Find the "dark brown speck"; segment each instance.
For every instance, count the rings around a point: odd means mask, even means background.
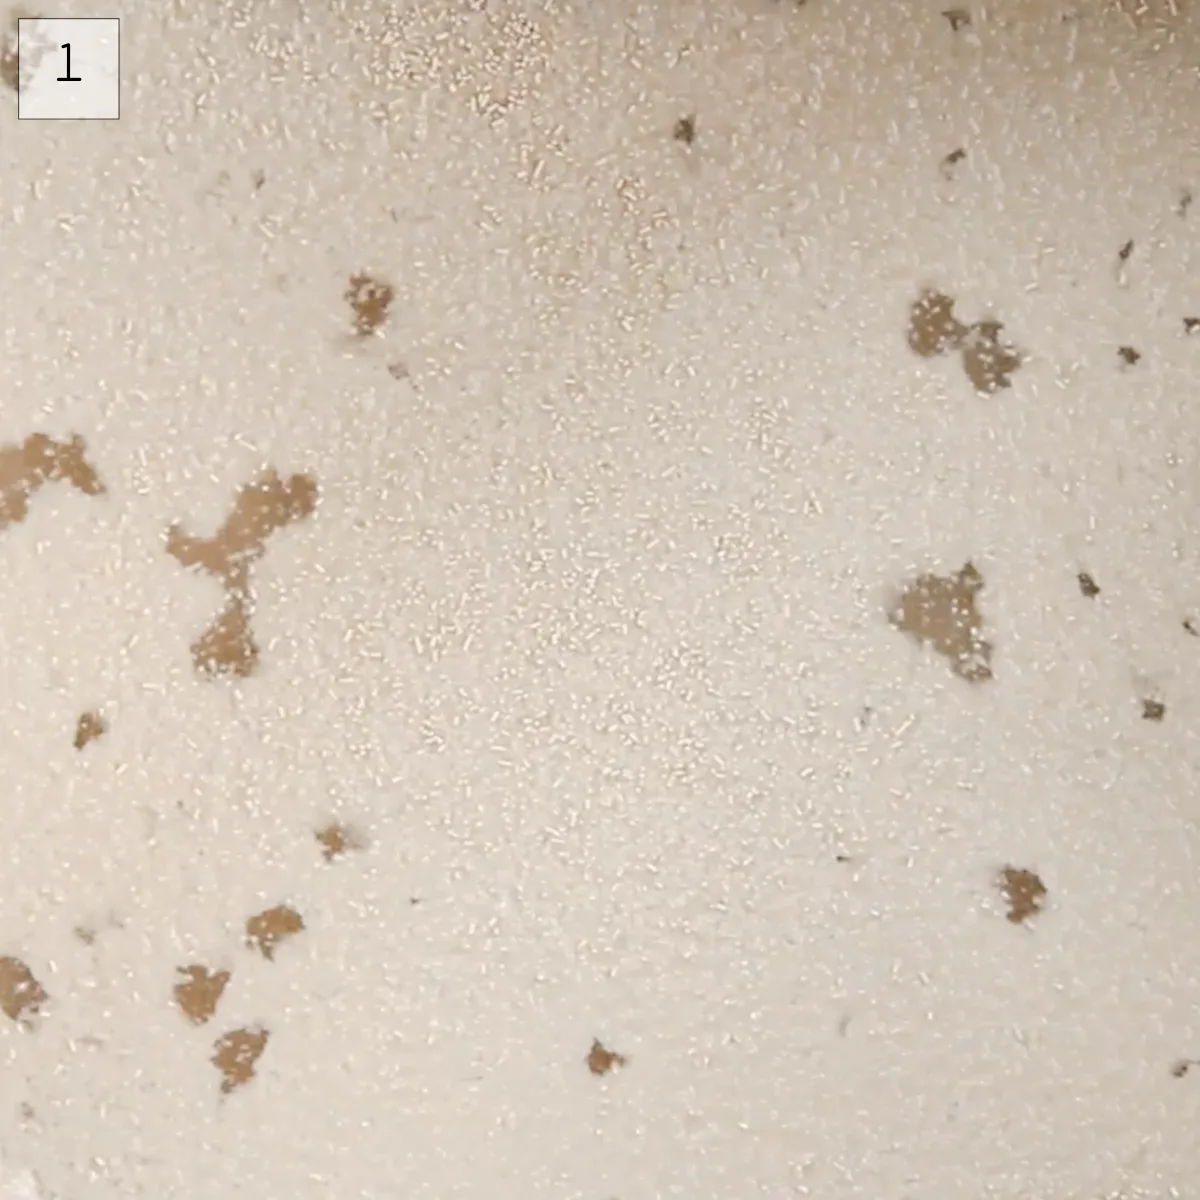
[[[624,1067],[627,1063],[627,1059],[623,1055],[607,1050],[599,1040],[594,1040],[586,1060],[587,1067],[592,1074],[598,1076],[603,1076],[618,1068]]]
[[[999,874],[999,885],[1008,905],[1007,920],[1013,924],[1024,924],[1041,912],[1047,891],[1040,877],[1032,871],[1006,866]]]
[[[947,155],[941,160],[940,167],[941,172],[945,178],[950,179],[953,175],[955,166],[966,158],[967,154],[966,150],[962,147],[958,147]]]
[[[351,309],[355,334],[364,338],[378,333],[386,321],[395,294],[392,285],[363,273],[350,277],[344,296]]]
[[[696,127],[694,114],[678,118],[674,126],[673,135],[674,140],[679,141],[689,146],[694,143],[696,135]]]

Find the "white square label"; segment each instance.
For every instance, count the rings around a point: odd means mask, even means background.
[[[18,22],[18,115],[20,119],[117,119],[119,115],[120,83],[119,18],[21,18]]]

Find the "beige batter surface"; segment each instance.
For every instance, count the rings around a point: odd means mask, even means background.
[[[0,829],[0,1200],[230,1200],[1187,1200],[1200,1182],[1200,385],[1200,3],[1009,0],[945,8],[945,0],[395,0],[218,0],[91,9],[65,2],[43,16],[121,16],[123,91],[119,122],[18,122],[12,53],[0,54]]]

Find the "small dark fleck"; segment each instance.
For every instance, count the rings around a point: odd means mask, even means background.
[[[1183,324],[1185,334],[1189,335],[1200,332],[1200,317],[1184,317]]]
[[[585,1062],[589,1070],[593,1075],[602,1076],[627,1065],[627,1060],[624,1055],[608,1050],[598,1039],[594,1041]]]
[[[841,864],[845,864],[853,861],[850,855],[840,853],[836,855],[836,861]]]
[[[252,176],[253,187],[256,192],[260,190],[265,185],[265,172],[260,169],[255,171]]]
[[[364,338],[377,334],[387,320],[395,293],[393,287],[384,281],[373,278],[363,272],[350,277],[344,296],[352,311],[354,331],[357,335]]]
[[[1080,589],[1084,597],[1089,598],[1093,598],[1099,594],[1101,590],[1091,575],[1086,572],[1080,572],[1077,577]]]
[[[674,126],[673,135],[674,140],[682,142],[689,146],[694,143],[696,135],[695,115],[688,115],[677,120]]]
[[[1191,618],[1185,618],[1182,623],[1184,630],[1190,634],[1190,635],[1200,637],[1200,629],[1197,629],[1196,625]]]
[[[942,12],[943,17],[947,19],[953,32],[957,32],[962,28],[971,24],[971,19],[969,11],[964,8],[953,8]]]
[[[1181,218],[1185,217],[1193,201],[1193,196],[1189,189],[1182,189],[1180,195],[1178,206],[1176,211]]]
[[[1193,1060],[1181,1059],[1174,1064],[1171,1069],[1171,1075],[1176,1078],[1184,1078],[1193,1064]]]
[[[1136,349],[1131,346],[1120,346],[1118,353],[1124,364],[1131,366],[1136,365],[1140,360],[1142,356]]]
[[[941,173],[948,179],[952,177],[954,166],[965,159],[967,153],[964,148],[960,147],[947,154],[941,161],[940,166]]]
[[[397,381],[402,381],[410,378],[410,371],[406,364],[398,361],[388,365],[387,369],[390,376]]]
[[[1007,866],[999,872],[998,883],[1008,905],[1007,918],[1010,923],[1017,925],[1023,924],[1039,914],[1042,910],[1047,890],[1039,876],[1033,871]]]
[[[78,720],[73,741],[74,749],[83,750],[88,744],[104,735],[107,731],[107,723],[98,711],[89,711],[82,714]]]
[[[1142,712],[1143,719],[1157,722],[1161,722],[1165,715],[1165,703],[1154,699],[1143,699]]]
[[[1118,255],[1119,261],[1124,262],[1128,260],[1134,248],[1134,240],[1130,238],[1121,248]]]

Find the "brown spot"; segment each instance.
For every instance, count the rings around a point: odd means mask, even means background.
[[[1200,332],[1200,317],[1183,317],[1183,326],[1185,334],[1189,335]]]
[[[249,625],[254,602],[249,578],[252,565],[264,555],[267,539],[276,531],[313,514],[319,496],[316,482],[306,475],[294,474],[285,481],[272,469],[239,491],[232,511],[214,537],[205,539],[185,535],[177,524],[167,531],[166,551],[186,568],[201,568],[222,582],[226,593],[226,606],[202,636],[190,646],[196,668],[210,675],[226,673],[241,677],[252,676],[258,665],[260,652]]]
[[[12,1021],[25,1021],[35,1016],[49,997],[26,964],[15,957],[0,957],[0,1008]]]
[[[954,316],[954,298],[933,289],[924,289],[910,308],[908,344],[915,353],[927,358],[939,356],[954,351],[961,351],[964,369],[976,391],[988,395],[1011,386],[1011,375],[1024,363],[1021,352],[1002,340],[1003,323],[988,319],[967,327]]]
[[[356,832],[340,822],[332,822],[316,832],[316,839],[322,848],[322,855],[328,863],[353,851],[364,849],[364,841]]]
[[[676,122],[673,131],[673,139],[689,146],[694,143],[696,135],[696,127],[694,114],[679,118]]]
[[[1176,1078],[1184,1078],[1188,1073],[1190,1067],[1196,1063],[1196,1060],[1186,1059],[1180,1059],[1173,1064],[1171,1068],[1171,1075]]]
[[[398,361],[388,365],[387,369],[390,376],[397,381],[403,381],[408,379],[412,376],[407,365],[403,361]]]
[[[281,905],[248,918],[245,928],[247,945],[259,951],[268,961],[273,961],[276,948],[279,944],[304,930],[305,924],[299,913],[287,906]]]
[[[1023,924],[1041,912],[1047,891],[1039,876],[1036,873],[1006,865],[999,874],[999,886],[1005,897],[1008,907],[1007,918],[1010,923]]]
[[[255,192],[259,191],[264,186],[266,177],[265,172],[261,169],[256,169],[252,174],[252,184]]]
[[[1132,254],[1135,244],[1133,239],[1129,239],[1119,250],[1118,255],[1119,262],[1126,262]]]
[[[952,8],[942,12],[943,17],[949,22],[952,31],[956,32],[972,23],[969,11],[964,8]]]
[[[352,309],[354,330],[361,338],[376,334],[386,321],[394,296],[394,290],[391,285],[364,274],[351,276],[344,297]]]
[[[1183,629],[1193,636],[1200,637],[1200,632],[1195,623],[1191,618],[1185,618],[1182,622]]]
[[[948,660],[954,673],[969,682],[982,682],[994,678],[990,663],[993,646],[982,637],[982,617],[976,606],[976,597],[985,585],[983,577],[969,561],[959,572],[948,576],[921,575],[903,592],[897,605],[888,616],[892,624],[918,642],[931,645],[936,652]]]
[[[73,932],[74,936],[83,944],[87,946],[93,946],[98,936],[97,930],[90,926],[80,925],[74,927]]]
[[[1185,217],[1193,202],[1193,194],[1186,188],[1181,190],[1179,199],[1176,210],[1178,215],[1182,218]]]
[[[1121,346],[1118,350],[1119,355],[1125,365],[1130,366],[1136,365],[1140,360],[1142,356],[1136,349],[1131,346]]]
[[[1023,355],[1015,348],[1001,341],[1003,325],[997,321],[986,320],[977,323],[972,327],[963,350],[963,366],[977,392],[988,395],[1011,386],[1011,376],[1023,364]]]
[[[587,1067],[593,1075],[602,1076],[627,1065],[627,1060],[623,1055],[610,1051],[603,1046],[599,1040],[594,1040],[586,1060]]]
[[[24,442],[0,446],[0,529],[24,520],[27,515],[29,498],[48,483],[64,481],[85,494],[93,496],[103,494],[105,489],[96,472],[85,456],[85,443],[83,437],[73,436],[67,441],[57,441],[41,433],[29,435]]]
[[[1151,698],[1142,700],[1142,719],[1157,722],[1161,722],[1164,718],[1166,710],[1164,703],[1156,699]]]
[[[270,1036],[268,1031],[260,1027],[248,1027],[226,1033],[215,1044],[211,1061],[223,1075],[221,1087],[223,1093],[228,1094],[250,1082],[254,1078],[256,1064],[266,1048]]]
[[[228,970],[211,971],[205,966],[196,964],[178,968],[177,973],[181,978],[175,985],[174,994],[178,1006],[186,1018],[195,1025],[203,1024],[212,1018],[231,976]]]
[[[94,710],[83,713],[78,720],[73,742],[75,750],[81,750],[91,742],[101,737],[107,730],[107,724],[100,713]]]
[[[11,21],[12,29],[4,35],[3,39],[0,43],[0,83],[15,92],[19,91],[20,82],[19,61],[16,27],[16,20]]]
[[[940,161],[939,168],[943,176],[948,179],[952,178],[955,166],[966,158],[967,154],[964,148],[959,147],[948,154]]]
[[[1087,598],[1093,598],[1100,594],[1101,590],[1091,575],[1086,572],[1080,572],[1077,576],[1078,583],[1083,596]]]
[[[911,349],[923,357],[936,357],[961,348],[968,331],[954,316],[954,298],[932,289],[924,289],[910,308],[908,342]]]

